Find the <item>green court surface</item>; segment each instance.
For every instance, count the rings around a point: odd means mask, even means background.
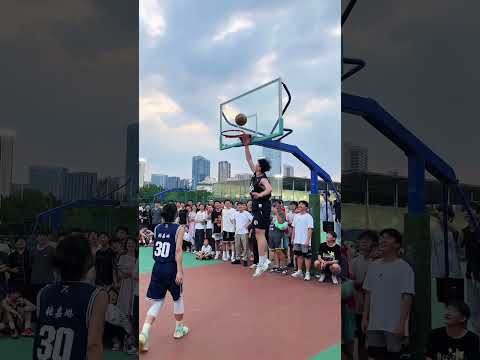
[[[32,355],[33,339],[27,338],[11,339],[7,337],[0,338],[0,348],[1,358],[6,360],[9,359],[19,359],[17,360],[31,359]],[[104,356],[104,360],[123,360],[132,359],[135,357],[119,352],[105,351]]]
[[[313,357],[312,357],[307,360],[340,360],[341,358],[341,346],[342,345],[338,344],[334,346],[333,346],[322,352]]]
[[[139,251],[139,273],[150,273],[153,267],[154,262],[152,256],[153,247],[141,247]],[[222,261],[218,260],[203,260],[205,261],[196,260],[194,255],[191,253],[183,253],[183,265],[185,269],[190,268],[201,266],[212,265],[222,263]]]

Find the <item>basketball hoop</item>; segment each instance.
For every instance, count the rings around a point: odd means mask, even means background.
[[[233,130],[226,130],[222,131],[221,135],[227,138],[241,138],[248,134],[241,130],[231,129]]]
[[[245,131],[241,130],[231,129],[233,130],[226,130],[222,131],[221,135],[227,138],[237,138],[241,139],[243,145],[245,139],[251,137],[251,135],[246,133]]]

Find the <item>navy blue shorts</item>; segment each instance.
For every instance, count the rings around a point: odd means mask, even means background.
[[[165,298],[167,291],[170,293],[174,301],[177,301],[180,297],[182,293],[182,285],[178,285],[175,281],[176,275],[176,269],[173,271],[158,271],[154,268],[153,272],[152,270],[151,280],[148,288],[146,297],[151,300],[162,300]]]

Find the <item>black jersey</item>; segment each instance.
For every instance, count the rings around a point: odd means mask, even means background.
[[[265,190],[261,184],[260,185],[261,180],[265,178],[268,182],[268,177],[264,174],[258,176],[254,173],[251,179],[250,186],[250,193],[254,192],[259,193],[263,192]],[[267,195],[257,199],[253,199],[253,196],[252,198],[254,201],[261,202],[270,200],[271,196],[271,194]]]
[[[101,290],[90,284],[81,282],[59,282],[44,287],[37,296],[37,315],[38,321],[35,333],[33,352],[33,360],[67,359],[72,360],[87,360],[88,331],[91,314],[96,297]]]

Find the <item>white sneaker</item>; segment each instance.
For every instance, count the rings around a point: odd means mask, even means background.
[[[253,269],[255,269],[257,266],[257,264],[253,264],[248,268]]]
[[[336,285],[339,283],[337,278],[336,275],[332,275],[332,283]]]
[[[305,275],[304,279],[305,281],[309,281],[311,278],[311,277],[309,272],[306,272]]]
[[[147,335],[143,333],[142,332],[139,336],[139,348],[140,352],[145,352],[149,350],[149,339]]]
[[[185,326],[183,326],[179,328],[176,328],[173,336],[175,339],[179,339],[185,336],[189,333],[189,328]]]
[[[256,268],[256,270],[253,276],[254,277],[258,277],[263,274],[267,269],[268,271],[268,263],[266,262],[262,265],[259,264]]]
[[[295,278],[299,278],[304,277],[303,271],[299,270],[298,270],[292,274],[290,275]]]
[[[321,273],[319,277],[318,281],[323,283],[325,279],[325,274],[323,273]]]

